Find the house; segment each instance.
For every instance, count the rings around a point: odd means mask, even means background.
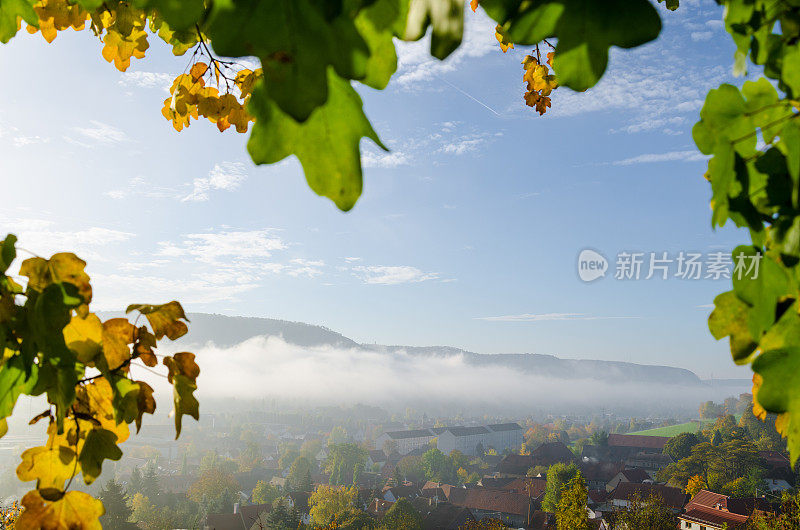
[[[535,509],[535,502],[529,496],[501,490],[491,490],[480,488],[464,490],[466,494],[463,498],[451,500],[451,504],[468,508],[477,520],[485,518],[493,518],[501,520],[505,523],[518,528],[527,526],[531,520]]]
[[[266,504],[262,504],[246,506],[240,506],[237,502],[234,506],[233,514],[209,514],[205,517],[202,528],[205,530],[250,530],[252,526],[271,510],[271,505]]]
[[[606,490],[607,484],[622,471],[625,467],[622,462],[586,462],[582,461],[578,466],[583,476],[588,489]]]
[[[391,507],[394,503],[383,499],[375,498],[369,505],[366,510],[369,514],[378,519],[382,518]]]
[[[477,485],[483,487],[491,489],[505,489],[505,486],[514,481],[517,480],[517,477],[495,477],[485,476],[478,481]]]
[[[400,486],[385,487],[382,492],[383,496],[383,499],[393,503],[398,501],[401,498],[405,498],[411,500],[419,496],[421,491],[417,487],[409,485],[402,485]]]
[[[435,433],[429,429],[418,429],[414,430],[394,431],[382,433],[375,441],[376,448],[383,448],[384,444],[389,441],[395,442],[397,451],[402,455],[406,455],[415,449],[428,445],[431,440],[435,437]]]
[[[546,487],[547,480],[545,478],[537,477],[521,477],[515,479],[504,487],[502,489],[527,496],[532,499],[540,501],[544,494]]]
[[[639,452],[630,455],[625,461],[626,467],[643,469],[654,475],[656,473],[674,461],[669,455],[661,453]]]
[[[717,530],[722,529],[733,530],[744,527],[749,517],[747,514],[739,513],[730,510],[729,497],[701,489],[686,506],[683,513],[679,515],[679,528],[687,530]]]
[[[758,453],[760,457],[769,468],[791,468],[791,464],[787,455],[778,451],[766,450],[760,450]]]
[[[387,462],[387,457],[383,450],[372,450],[369,451],[367,460],[366,464],[368,469],[372,469],[376,467],[379,472]]]
[[[767,471],[763,479],[770,493],[779,493],[791,489],[794,482],[794,476],[788,468],[781,467],[777,467]]]
[[[643,501],[653,496],[660,497],[663,503],[671,509],[676,515],[682,511],[687,500],[687,496],[682,489],[656,484],[642,484],[627,482],[621,482],[609,493],[607,502],[613,510],[620,510],[628,507],[631,500],[637,497]]]
[[[446,429],[438,436],[437,445],[438,449],[445,454],[449,454],[452,450],[457,450],[466,455],[474,456],[478,454],[480,448],[486,449],[491,436],[492,432],[485,427],[481,426],[475,427],[451,427]]]
[[[646,453],[659,453],[663,452],[663,448],[670,439],[669,437],[638,435],[610,434],[608,437],[608,447],[617,447],[629,449],[633,453],[645,452]]]
[[[513,423],[493,424],[487,425],[487,429],[491,432],[488,442],[488,446],[494,447],[499,454],[508,449],[514,450],[520,448],[523,442],[523,429],[518,423],[512,422]]]
[[[447,503],[440,503],[429,513],[423,518],[423,528],[426,530],[456,530],[462,527],[468,523],[476,520],[469,509]]]
[[[615,489],[617,485],[624,482],[631,483],[639,483],[652,482],[652,479],[646,471],[642,469],[624,469],[618,473],[610,480],[608,482],[605,489],[609,492]]]

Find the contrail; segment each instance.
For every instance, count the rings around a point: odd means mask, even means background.
[[[461,89],[455,85],[444,79],[434,74],[436,78],[442,81],[465,96],[479,104],[500,118],[500,114],[490,107],[481,101]]]

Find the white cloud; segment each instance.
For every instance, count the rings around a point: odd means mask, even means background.
[[[237,188],[247,177],[244,164],[237,162],[224,162],[220,164],[216,164],[207,177],[197,178],[193,180],[193,189],[191,193],[181,200],[194,202],[209,201],[209,191],[220,190],[230,191]]]
[[[449,143],[445,144],[436,151],[440,153],[458,155],[462,155],[468,153],[477,151],[480,146],[485,143],[486,139],[484,136],[464,136],[456,139]]]
[[[221,258],[250,259],[263,259],[270,258],[273,251],[287,249],[286,243],[276,236],[274,230],[264,229],[265,230],[242,231],[226,231],[214,233],[198,233],[186,235],[184,240],[178,244],[166,241],[158,243],[160,247],[158,254],[162,256],[176,257],[191,256],[203,262],[215,262]]]
[[[0,218],[0,223],[3,227],[3,236],[7,232],[13,233],[17,236],[19,241],[18,246],[38,255],[48,257],[57,252],[67,251],[76,253],[80,257],[87,260],[98,261],[107,260],[105,253],[100,251],[101,247],[127,241],[134,237],[133,233],[102,227],[92,226],[71,231],[64,230],[64,223],[58,223],[44,219],[24,218]]]
[[[612,165],[617,165],[624,166],[636,164],[661,162],[670,161],[679,161],[690,162],[706,160],[706,156],[695,150],[687,150],[685,151],[675,151],[663,153],[644,154],[629,158],[612,162]]]
[[[613,133],[620,132],[635,133],[654,130],[657,129],[663,131],[671,126],[677,126],[683,124],[686,120],[686,118],[682,116],[672,116],[674,117],[662,118],[649,118],[626,126],[620,129],[613,130],[609,131]]]
[[[711,39],[713,35],[713,31],[697,31],[691,33],[691,39],[696,42],[706,41]]]
[[[398,151],[388,152],[390,153],[382,152],[366,151],[362,153],[362,163],[363,167],[368,168],[376,167],[383,168],[391,168],[409,164],[409,158],[402,152]]]
[[[295,277],[300,277],[315,278],[323,273],[322,269],[325,265],[324,261],[318,260],[308,260],[300,258],[290,260],[290,268],[285,272],[289,275]]]
[[[633,316],[603,316],[589,315],[581,313],[545,313],[543,314],[525,314],[483,317],[477,317],[476,320],[481,320],[497,322],[530,322],[553,321],[599,320],[614,319],[637,319],[641,317]]]
[[[121,130],[110,125],[94,120],[90,120],[91,127],[73,127],[72,130],[76,133],[96,143],[106,144],[119,143],[128,140],[128,136]]]
[[[19,136],[12,139],[12,141],[14,146],[18,148],[30,145],[41,143],[45,143],[49,142],[49,138],[45,138],[38,136]]]
[[[424,281],[437,279],[439,277],[438,273],[426,273],[415,267],[409,266],[357,266],[352,269],[355,275],[362,279],[365,283],[370,284],[393,285],[407,283],[415,283]]]
[[[358,262],[362,260],[362,258],[360,257],[345,257],[344,260],[349,263]]]
[[[175,76],[170,74],[153,72],[139,71],[122,73],[119,84],[125,86],[137,86],[143,88],[159,88],[167,92],[174,80]]]

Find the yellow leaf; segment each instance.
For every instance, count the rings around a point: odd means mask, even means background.
[[[46,501],[36,489],[25,495],[21,502],[25,509],[16,523],[16,530],[102,530],[102,526],[99,521],[99,517],[105,513],[102,503],[85,492],[69,491],[58,500],[50,502]]]
[[[23,452],[21,456],[22,461],[17,468],[16,472],[19,479],[24,482],[37,480],[37,488],[41,489],[52,488],[63,491],[65,481],[71,478],[77,471],[76,453],[71,447],[60,444],[56,442],[47,446],[34,447]]]
[[[76,354],[77,359],[82,363],[87,364],[93,361],[96,356],[102,349],[103,325],[97,315],[93,314],[88,314],[85,319],[78,316],[73,316],[71,320],[63,330],[64,337],[67,347]]]
[[[110,319],[103,323],[102,337],[103,349],[103,354],[105,358],[108,369],[113,370],[122,366],[131,358],[131,351],[128,345],[134,343],[136,329],[127,319],[123,318]]]
[[[116,68],[121,71],[125,72],[130,65],[131,57],[142,58],[145,56],[145,52],[149,47],[147,40],[147,34],[144,30],[138,29],[134,29],[130,34],[126,36],[116,30],[110,29],[103,39],[104,45],[102,52],[103,57],[109,62],[113,62]]]
[[[752,379],[753,381],[752,391],[753,399],[753,405],[752,410],[754,415],[758,418],[763,421],[766,419],[767,411],[758,403],[757,398],[757,394],[760,387],[763,381],[763,379],[761,375],[755,372]]]
[[[195,360],[195,354],[188,352],[178,352],[173,357],[164,357],[163,364],[168,367],[168,381],[172,384],[174,375],[179,374],[184,376],[194,382],[200,374],[200,369]]]
[[[56,253],[48,260],[38,257],[26,259],[21,265],[20,274],[29,278],[28,287],[36,291],[41,292],[49,285],[55,282],[65,282],[74,285],[85,303],[90,303],[92,298],[92,290],[89,277],[84,271],[86,263],[75,255],[71,253]]]
[[[196,82],[204,76],[208,69],[208,65],[203,62],[197,62],[191,67],[190,71],[190,75],[193,81]]]
[[[503,52],[504,53],[508,51],[508,49],[514,49],[514,44],[510,40],[505,30],[502,26],[498,24],[495,29],[495,36],[500,45]]]
[[[113,401],[113,392],[110,383],[104,378],[98,378],[78,389],[76,395],[75,411],[82,413],[95,419],[102,428],[114,432],[117,436],[117,443],[122,443],[128,439],[130,432],[127,424],[123,422],[117,423]]]
[[[180,303],[175,300],[166,304],[158,305],[153,305],[137,304],[131,305],[126,309],[126,313],[136,310],[145,315],[151,326],[157,340],[159,340],[166,336],[171,340],[175,340],[188,332],[188,327],[182,320],[188,320]]]

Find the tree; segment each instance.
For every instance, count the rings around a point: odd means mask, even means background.
[[[414,508],[409,500],[401,498],[390,507],[381,521],[381,525],[387,529],[408,530],[422,530],[423,526],[423,518]]]
[[[405,479],[405,480],[416,483],[425,480],[425,469],[421,456],[413,455],[415,456],[408,456],[404,457],[398,462],[397,466]]]
[[[608,432],[604,431],[595,431],[590,438],[592,445],[597,446],[608,446]]]
[[[437,482],[444,482],[450,484],[456,483],[456,469],[451,459],[447,456],[437,449],[431,449],[422,455],[422,464],[425,471],[425,479]]]
[[[340,426],[335,426],[331,431],[328,437],[327,444],[328,446],[332,446],[346,443],[348,439],[346,430]]]
[[[206,471],[192,484],[187,492],[187,497],[201,506],[205,513],[222,513],[231,512],[239,491],[241,487],[232,475],[223,471],[211,469]]]
[[[146,467],[142,479],[142,486],[141,490],[142,494],[153,502],[158,504],[157,500],[161,492],[155,464],[151,462]]]
[[[780,511],[776,514],[765,513],[755,512],[746,525],[748,530],[792,530],[800,528],[800,492],[796,491],[794,492],[783,492],[781,496]]]
[[[304,456],[298,456],[291,465],[289,473],[286,478],[286,490],[296,492],[310,492],[313,486],[311,478],[311,465],[309,460]]]
[[[282,495],[280,491],[277,487],[259,479],[252,493],[252,499],[255,504],[271,504]]]
[[[325,465],[326,472],[330,473],[329,483],[333,485],[349,485],[354,483],[355,473],[358,466],[363,470],[369,453],[364,449],[355,444],[349,443],[344,443],[335,445],[329,446],[329,451],[328,458]]]
[[[712,445],[716,447],[720,446],[723,442],[723,440],[722,435],[720,431],[715,429],[713,432],[714,433],[712,439]]]
[[[628,506],[616,513],[616,523],[612,528],[623,530],[672,530],[678,527],[678,522],[670,507],[665,505],[662,498],[656,495],[651,496],[644,500],[637,492],[633,497],[628,500]]]
[[[689,456],[692,448],[701,441],[695,433],[688,432],[679,434],[669,439],[664,446],[663,453],[670,456],[676,462]]]
[[[587,514],[587,502],[588,492],[584,481],[581,472],[577,470],[563,489],[562,487],[555,511],[558,530],[589,530],[590,526]]]
[[[556,463],[549,467],[547,471],[547,480],[544,497],[542,501],[542,509],[548,512],[555,513],[560,499],[562,490],[578,472],[578,468],[573,464]]]
[[[123,530],[132,527],[128,521],[132,513],[132,509],[128,506],[125,493],[121,485],[112,478],[106,484],[98,496],[103,504],[105,511],[104,515],[100,517],[100,521],[104,527]]]
[[[685,492],[692,497],[697,494],[700,490],[708,489],[708,486],[704,479],[699,475],[695,475],[690,477],[685,488]]]
[[[323,527],[330,524],[335,521],[342,521],[353,515],[357,511],[354,506],[358,491],[355,487],[334,486],[320,485],[311,495],[309,501],[310,513],[315,525]]]
[[[271,509],[267,516],[266,521],[270,530],[295,530],[300,526],[301,520],[301,516],[296,508],[289,506],[288,501],[284,498],[278,498],[273,501]]]
[[[143,476],[139,467],[135,467],[131,472],[131,476],[129,482],[127,486],[127,492],[129,496],[133,496],[137,493],[142,493],[144,488]]]
[[[388,456],[398,451],[398,445],[397,441],[391,439],[387,439],[383,444],[381,448],[386,456]]]

